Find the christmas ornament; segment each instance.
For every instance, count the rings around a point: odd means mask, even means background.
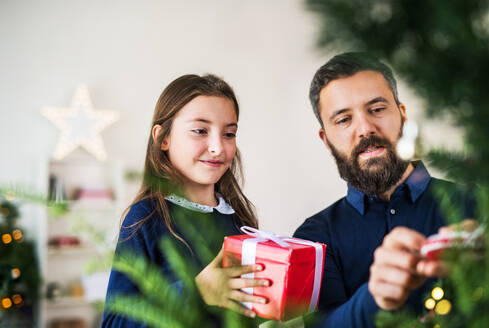
[[[475,249],[482,247],[481,242],[482,242],[481,238],[485,230],[485,225],[481,225],[472,232],[462,231],[454,231],[450,233],[442,234],[436,234],[429,237],[424,243],[421,249],[421,254],[429,260],[438,260],[444,250],[456,247],[471,247]]]
[[[1,300],[1,302],[2,308],[7,309],[11,307],[12,306],[12,302],[10,298],[6,297]]]
[[[428,298],[425,302],[425,307],[430,311],[434,310],[435,313],[439,315],[445,315],[449,313],[451,311],[452,305],[450,301],[443,298],[445,294],[444,290],[440,287],[434,287],[432,290],[431,294],[432,298]]]
[[[415,121],[407,121],[403,127],[403,133],[401,139],[398,141],[396,149],[398,154],[402,159],[407,160],[411,159],[415,153],[415,145],[416,139],[418,135],[418,127]]]
[[[80,146],[85,149],[99,160],[104,161],[107,156],[103,143],[101,132],[108,126],[117,121],[119,117],[119,113],[114,110],[95,110],[92,105],[90,97],[86,85],[80,84],[77,89],[73,98],[71,106],[64,108],[46,107],[41,110],[42,114],[61,130],[61,135],[53,156],[56,160],[60,160]]]

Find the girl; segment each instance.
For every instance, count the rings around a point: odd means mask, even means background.
[[[152,128],[147,147],[143,183],[122,224],[116,254],[125,248],[145,257],[161,268],[162,273],[171,279],[174,275],[158,245],[159,240],[166,235],[175,238],[190,250],[194,248],[178,227],[184,225],[193,225],[208,240],[210,231],[222,231],[210,241],[217,253],[225,235],[240,234],[239,227],[243,225],[258,227],[253,206],[241,191],[236,178],[241,176],[241,161],[236,145],[236,137],[239,108],[237,100],[231,87],[223,80],[213,75],[184,75],[171,82],[158,99],[152,121]],[[242,274],[262,270],[260,265],[221,268],[222,256],[220,252],[213,261],[206,266],[193,256],[186,257],[189,261],[193,261],[203,269],[195,279],[196,285],[205,303],[230,308],[254,318],[255,313],[244,308],[238,302],[265,303],[265,299],[243,293],[240,288],[269,285],[267,280],[239,278]],[[137,286],[122,273],[112,269],[107,292],[107,301],[118,294],[138,294]],[[102,327],[141,327],[140,323],[106,311],[102,323]],[[202,215],[211,220],[212,227],[202,226]]]

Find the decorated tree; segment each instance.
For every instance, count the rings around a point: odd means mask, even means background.
[[[0,249],[0,322],[10,327],[33,326],[33,313],[38,295],[40,282],[40,278],[34,243],[30,240],[26,240],[21,229],[17,225],[17,220],[19,216],[19,212],[17,206],[13,201],[9,201],[4,198],[0,198],[0,234],[1,238]]]
[[[460,183],[474,195],[476,208],[476,218],[485,227],[489,210],[489,92],[487,92],[489,64],[489,2],[477,0],[456,1],[386,0],[306,0],[306,7],[320,17],[318,47],[326,51],[365,51],[373,54],[390,64],[399,77],[405,81],[426,103],[426,114],[430,117],[449,119],[464,131],[464,148],[457,152],[438,149],[429,150],[424,157],[431,165],[444,171],[447,177]],[[489,235],[485,229],[481,244],[458,248],[446,255],[453,265],[450,275],[438,283],[439,287],[426,296],[426,313],[420,317],[406,312],[381,312],[377,318],[377,325],[383,327],[489,327],[489,256],[486,251]],[[439,190],[441,205],[451,223],[464,219],[459,208],[450,202],[447,190]]]

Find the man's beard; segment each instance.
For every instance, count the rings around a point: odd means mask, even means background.
[[[327,140],[329,146],[337,164],[340,176],[346,181],[361,192],[371,195],[380,195],[386,192],[400,180],[409,164],[409,161],[405,161],[398,157],[391,142],[387,139],[376,136],[370,136],[370,137],[362,139],[360,143],[354,148],[349,158],[343,155]],[[387,154],[381,156],[368,159],[363,162],[363,169],[360,165],[358,158],[361,153],[370,147],[383,146]]]

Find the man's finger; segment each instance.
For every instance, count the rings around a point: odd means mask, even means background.
[[[462,221],[458,223],[452,224],[448,226],[441,227],[438,232],[440,234],[448,234],[454,231],[461,231],[472,232],[478,228],[479,224],[476,220],[467,218]]]
[[[437,261],[421,260],[417,265],[416,269],[419,274],[428,277],[442,277],[446,276],[449,272],[450,268],[449,264],[443,261]]]
[[[392,301],[399,302],[403,302],[407,297],[409,293],[407,289],[397,284],[393,284],[378,280],[370,280],[368,284],[369,290],[374,297],[379,297],[388,299]]]
[[[427,238],[420,233],[414,230],[408,228],[402,227],[396,227],[384,238],[383,245],[388,248],[395,249],[404,249],[412,251],[419,251]]]
[[[405,250],[397,249],[391,249],[381,246],[375,250],[374,255],[374,265],[393,266],[398,267],[402,269],[407,270],[413,273],[416,272],[416,266],[421,258],[420,256],[414,253]]]
[[[391,266],[377,265],[373,265],[371,268],[371,273],[373,278],[391,284],[399,285],[410,290],[413,290],[419,287],[420,280],[417,275],[402,269],[395,267]]]

